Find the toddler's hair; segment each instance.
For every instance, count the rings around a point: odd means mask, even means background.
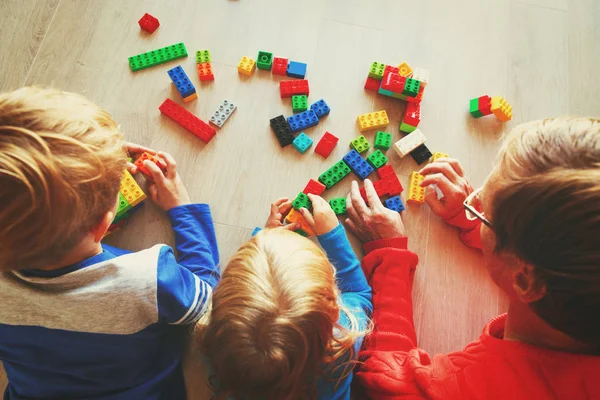
[[[38,268],[60,262],[102,218],[116,204],[120,181],[126,162],[122,135],[110,115],[82,96],[57,90],[32,87],[25,87],[20,89],[0,95],[0,270],[11,270]]]
[[[208,326],[202,330],[204,349],[214,369],[219,388],[237,400],[267,399],[272,400],[294,400],[315,398],[316,383],[319,377],[326,379],[333,371],[338,377],[347,375],[352,370],[353,344],[360,335],[356,320],[338,304],[340,292],[336,284],[334,270],[325,253],[311,241],[295,233],[282,229],[263,230],[240,247],[225,269],[212,297],[212,310]],[[348,330],[337,324],[341,310],[351,319],[352,328]]]

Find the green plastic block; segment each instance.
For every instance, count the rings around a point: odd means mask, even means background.
[[[350,146],[352,148],[358,152],[358,153],[362,153],[370,148],[370,145],[366,138],[362,135],[351,141]]]
[[[292,207],[297,210],[301,209],[299,208],[304,208],[309,209],[313,206],[310,200],[306,194],[302,192],[300,192],[295,199],[292,204]]]
[[[292,98],[292,104],[293,112],[296,113],[305,111],[308,109],[307,96],[305,95],[293,95]]]
[[[470,100],[470,112],[473,117],[478,118],[482,117],[483,115],[479,110],[479,99],[477,98],[475,98]]]
[[[116,217],[119,217],[127,213],[132,208],[130,204],[129,204],[124,196],[120,193],[119,192],[118,201],[119,201],[117,210]]]
[[[308,235],[305,231],[301,229],[298,229],[295,231],[294,232],[304,237],[308,237]]]
[[[369,73],[369,77],[378,80],[382,80],[385,68],[385,64],[376,62],[373,62]]]
[[[271,70],[273,59],[273,54],[268,52],[260,51],[259,51],[256,63],[257,68],[265,70]]]
[[[409,124],[402,122],[400,123],[399,129],[400,131],[406,133],[410,133],[417,129],[417,128]]]
[[[210,63],[211,61],[210,51],[208,50],[200,50],[196,52],[196,63],[198,64],[202,63],[206,63],[206,62]]]
[[[375,141],[374,148],[386,151],[391,147],[391,143],[392,135],[388,133],[380,131],[378,131],[375,137]]]
[[[328,189],[330,188],[340,181],[351,172],[349,166],[342,160],[338,162],[322,174],[319,176],[318,180],[325,185]]]
[[[188,55],[187,51],[183,42],[180,43],[130,57],[128,59],[131,70],[135,72],[140,70],[158,65],[181,58],[187,57]]]
[[[392,93],[391,97],[402,100],[406,100],[407,98],[407,96],[403,94],[399,93]]]
[[[388,158],[379,150],[374,151],[368,158],[367,156],[367,161],[373,168],[377,169],[386,164],[388,160]]]
[[[421,83],[420,81],[411,78],[407,78],[406,81],[404,89],[402,93],[404,95],[412,97],[416,97],[419,91]]]
[[[336,215],[341,215],[346,213],[347,211],[346,202],[346,198],[334,198],[329,201],[330,205]]]

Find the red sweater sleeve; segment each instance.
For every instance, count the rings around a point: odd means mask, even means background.
[[[453,217],[449,218],[445,220],[447,223],[460,229],[460,237],[463,242],[468,246],[478,249],[482,248],[480,236],[480,232],[481,222],[479,219],[471,220],[467,219],[466,215],[464,210],[461,210],[458,214]]]

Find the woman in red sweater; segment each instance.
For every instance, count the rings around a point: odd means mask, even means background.
[[[365,181],[369,206],[362,200],[355,182],[348,200],[348,225],[365,243],[364,271],[373,290],[373,332],[365,341],[360,356],[361,362],[356,377],[367,397],[378,400],[399,399],[528,399],[600,399],[600,120],[577,118],[561,118],[534,122],[517,127],[506,139],[496,166],[481,189],[473,190],[465,178],[463,169],[456,159],[441,159],[423,168],[423,186],[436,185],[444,195],[439,199],[434,190],[428,190],[426,201],[434,213],[460,229],[465,244],[482,249],[488,273],[509,298],[509,312],[495,318],[485,326],[480,337],[460,352],[432,356],[418,348],[412,315],[411,291],[418,257],[407,249],[407,238],[399,215],[383,208],[370,181]]]

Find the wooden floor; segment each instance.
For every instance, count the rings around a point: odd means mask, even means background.
[[[358,134],[356,115],[385,108],[392,119],[388,129],[398,140],[397,126],[404,107],[402,102],[365,92],[362,87],[372,60],[397,65],[403,61],[432,70],[422,107],[422,128],[431,150],[447,152],[461,160],[474,186],[481,185],[492,165],[501,133],[524,121],[567,114],[598,114],[600,103],[600,45],[600,2],[593,0],[420,0],[306,0],[299,2],[276,0],[192,0],[175,2],[131,0],[1,0],[0,5],[0,87],[2,91],[33,84],[48,85],[84,94],[110,111],[129,140],[173,153],[193,200],[211,204],[223,263],[267,216],[269,202],[280,196],[293,196],[348,151],[347,143]],[[416,326],[421,347],[432,353],[455,351],[477,337],[487,320],[506,309],[506,302],[487,277],[480,254],[461,245],[455,232],[432,214],[427,206],[409,206],[405,218],[410,238],[409,246],[421,257],[414,290]],[[324,98],[332,109],[331,115],[306,133],[316,140],[328,129],[342,139],[327,161],[310,151],[301,156],[290,146],[281,150],[269,128],[269,119],[280,114],[291,115],[291,101],[279,99],[278,78],[260,70],[250,78],[238,76],[236,65],[243,54],[255,58],[259,49],[307,63],[311,91],[310,102]],[[131,73],[126,57],[183,41],[192,56],[180,61],[197,87],[198,100],[185,107],[206,120],[224,98],[236,102],[239,108],[208,146],[160,115],[158,107],[167,96],[180,102],[165,71],[180,62]],[[172,242],[172,234],[165,215],[149,204],[130,220],[123,231],[111,237],[109,242],[135,251],[159,242]],[[468,99],[485,94],[505,96],[514,108],[514,121],[502,126],[492,117],[476,120],[468,116]],[[195,49],[211,49],[216,82],[200,85],[195,74]],[[416,165],[410,157],[401,160],[390,150],[391,162],[404,184]],[[162,25],[152,36],[141,32],[136,21],[147,11],[157,17]],[[326,195],[327,199],[345,194],[352,180],[348,178]]]

